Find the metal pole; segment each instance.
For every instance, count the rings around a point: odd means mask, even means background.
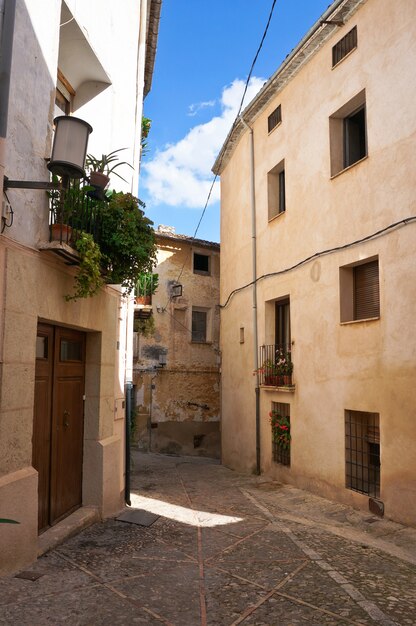
[[[130,470],[131,458],[131,425],[133,386],[132,382],[126,382],[125,395],[126,400],[125,409],[125,423],[126,427],[125,436],[125,502],[131,507],[130,488],[130,478],[131,474]]]
[[[256,472],[259,476],[261,472],[261,457],[260,434],[260,394],[258,364],[258,331],[257,308],[257,251],[256,228],[255,174],[254,136],[253,130],[244,120],[240,115],[241,122],[248,130],[250,134],[250,188],[251,206],[252,228],[252,281],[253,285],[252,289],[253,325],[253,330],[254,368],[256,372],[256,387],[255,392],[256,396],[255,409],[256,451]]]

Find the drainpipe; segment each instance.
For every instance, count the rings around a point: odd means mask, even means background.
[[[255,418],[256,428],[256,472],[259,476],[261,472],[260,439],[260,392],[258,368],[258,330],[257,307],[257,252],[256,229],[256,214],[255,191],[254,149],[254,136],[253,129],[245,121],[241,115],[240,120],[249,132],[250,136],[250,196],[252,227],[252,275],[253,329],[254,351],[254,368],[256,372],[256,386],[255,390],[256,400]]]
[[[3,198],[3,180],[5,168],[5,152],[7,129],[7,123],[9,103],[9,94],[12,54],[16,5],[16,0],[0,0],[0,198]]]

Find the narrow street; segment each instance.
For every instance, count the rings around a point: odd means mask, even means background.
[[[335,504],[294,488],[266,481],[264,477],[242,476],[210,460],[136,453],[132,481],[132,506],[140,510],[141,522],[152,524],[147,526],[110,519],[90,527],[41,558],[30,569],[33,580],[10,577],[0,581],[0,624],[17,626],[162,624],[180,626],[226,625],[267,626],[374,624],[403,626],[416,624],[416,530]]]

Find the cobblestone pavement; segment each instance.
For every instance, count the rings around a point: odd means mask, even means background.
[[[132,506],[161,515],[151,526],[146,527],[110,519],[92,526],[39,559],[29,570],[41,576],[34,581],[11,577],[0,580],[0,623],[14,626],[77,625],[123,625],[132,624],[190,626],[251,626],[398,625],[416,625],[416,530],[364,514],[288,486],[267,482],[261,477],[242,476],[208,460],[135,453],[135,468],[132,481]]]

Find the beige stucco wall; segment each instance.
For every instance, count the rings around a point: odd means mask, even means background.
[[[261,470],[277,479],[284,480],[362,508],[368,508],[368,497],[345,488],[344,410],[379,412],[381,436],[381,495],[387,517],[416,525],[415,446],[416,442],[414,369],[416,358],[413,312],[416,295],[415,246],[415,225],[411,223],[364,243],[327,254],[283,275],[267,278],[257,283],[259,344],[274,344],[274,300],[290,295],[295,392],[261,391]],[[414,70],[410,60],[415,53],[416,7],[403,1],[369,0],[331,37],[254,122],[257,247],[258,276],[288,268],[318,252],[351,243],[416,213],[412,164],[416,131]],[[251,288],[235,295],[221,314],[223,460],[227,464],[250,472],[255,464],[255,390]],[[221,303],[225,302],[231,291],[251,281],[251,244],[249,135],[247,131],[221,174],[222,214],[221,230],[222,252]],[[365,88],[366,98],[368,157],[330,180],[329,116]],[[378,255],[380,271],[380,320],[340,324],[339,267]],[[292,438],[290,470],[272,462],[269,416],[272,401],[290,403]],[[286,212],[269,223],[267,209],[267,173],[284,158],[286,179]],[[358,48],[331,70],[331,47],[356,24],[358,28]],[[282,108],[282,123],[268,135],[266,119],[279,103]],[[245,343],[239,343],[239,330],[245,327]]]
[[[220,421],[219,398],[219,282],[220,258],[218,245],[200,245],[181,239],[157,237],[158,250],[155,271],[159,276],[159,286],[152,298],[152,307],[155,324],[155,332],[151,337],[136,336],[135,380],[137,391],[137,414],[138,428],[137,437],[139,445],[158,451],[215,456],[219,456],[219,427]],[[192,343],[192,306],[208,309],[207,343]],[[210,255],[210,276],[193,273],[193,252]],[[171,285],[178,281],[183,287],[183,297],[170,299]],[[166,354],[167,364],[163,369],[158,367],[160,353]]]
[[[96,505],[103,516],[119,511],[123,502],[123,430],[119,428],[115,407],[115,399],[124,393],[116,383],[117,361],[114,354],[118,323],[119,293],[110,287],[94,298],[67,303],[63,296],[72,290],[74,271],[45,253],[35,252],[11,242],[1,241],[0,246],[4,267],[2,301],[4,340],[1,358],[0,460],[0,509],[2,516],[17,519],[21,525],[7,527],[7,533],[0,533],[0,572],[3,573],[31,561],[37,553],[37,474],[32,467],[32,441],[35,369],[35,349],[38,320],[87,331],[83,484],[83,505]],[[11,554],[16,554],[13,562],[8,558]]]

